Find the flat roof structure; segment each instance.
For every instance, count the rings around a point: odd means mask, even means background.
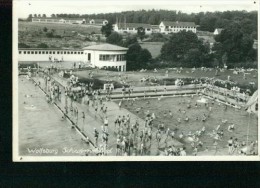
[[[127,48],[126,48],[110,44],[101,44],[97,45],[93,45],[86,47],[83,48],[83,50],[89,50],[104,51],[126,51],[129,49]]]

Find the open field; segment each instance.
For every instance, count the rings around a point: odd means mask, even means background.
[[[153,58],[155,58],[159,56],[160,55],[160,51],[163,45],[163,42],[144,42],[140,44],[142,48],[149,50]]]
[[[62,33],[76,32],[80,33],[84,35],[90,34],[93,32],[95,32],[97,34],[101,34],[101,30],[100,32],[101,27],[99,26],[82,25],[78,24],[60,24],[44,23],[26,22],[19,22],[18,27],[20,32],[21,31],[37,31],[42,30],[45,26],[49,30],[53,29],[59,33],[59,32]]]
[[[204,134],[199,138],[204,144],[202,148],[199,147],[199,151],[204,151],[207,146],[209,150],[213,149],[213,143],[214,139],[209,135],[215,128],[216,130],[217,125],[221,124],[220,130],[224,130],[224,135],[222,139],[218,141],[219,148],[227,148],[227,141],[230,137],[237,138],[239,142],[246,141],[247,139],[247,127],[249,122],[249,141],[253,141],[257,140],[257,117],[252,114],[250,120],[247,112],[243,111],[238,111],[233,108],[228,107],[228,108],[225,112],[224,107],[225,106],[219,105],[216,101],[213,106],[210,101],[208,105],[212,106],[212,112],[210,113],[206,108],[204,104],[198,103],[200,106],[196,109],[195,104],[199,97],[194,97],[193,99],[190,97],[181,97],[167,98],[165,97],[160,100],[154,99],[149,99],[139,100],[132,105],[126,101],[123,101],[122,106],[128,110],[141,118],[145,119],[148,110],[151,113],[155,113],[156,118],[154,122],[154,129],[157,129],[160,123],[164,123],[166,128],[170,128],[171,130],[175,130],[175,138],[184,144],[187,148],[187,154],[191,154],[192,150],[190,143],[185,139],[179,139],[178,136],[183,132],[184,135],[188,135],[189,132],[194,133],[198,130],[201,130],[204,125],[206,129]],[[235,124],[235,131],[231,133],[227,131],[228,125]],[[202,122],[201,120],[204,113],[207,115],[210,114],[210,115],[206,122]],[[191,108],[189,109],[186,108],[189,99],[191,102]],[[141,107],[142,109],[138,114],[136,111],[136,109]],[[184,119],[187,116],[190,120],[186,123]],[[178,111],[180,109],[186,111],[186,114]],[[223,119],[227,120],[226,124],[221,123]],[[168,114],[170,109],[173,115],[172,117]],[[181,123],[178,123],[177,118],[181,118]],[[194,120],[197,116],[200,120]],[[166,116],[163,114],[166,113]]]
[[[44,43],[48,45],[48,47],[55,48],[82,48],[86,46],[96,44],[91,41],[97,41],[97,37],[90,35],[94,33],[97,34],[101,34],[100,28],[102,27],[85,25],[69,24],[61,24],[41,23],[23,22],[19,22],[19,32],[18,37],[19,43],[24,43],[32,47],[37,47],[39,44]],[[52,33],[57,37],[47,37],[47,33],[51,31],[55,31]],[[45,27],[47,28],[47,32],[43,32]]]

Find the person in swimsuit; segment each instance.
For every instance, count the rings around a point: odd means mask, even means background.
[[[231,155],[233,150],[233,139],[231,136],[230,139],[228,141],[228,154]]]

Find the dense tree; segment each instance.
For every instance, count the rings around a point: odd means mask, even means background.
[[[140,67],[144,67],[145,69],[145,65],[147,64],[147,62],[151,61],[152,57],[150,52],[146,49],[141,49],[141,50],[138,55],[137,58],[137,62],[143,63],[144,64]]]
[[[30,13],[27,19],[27,21],[32,21],[32,19],[33,15],[31,14]]]
[[[113,27],[111,23],[109,23],[101,27],[101,30],[102,34],[103,34],[107,37],[112,33],[113,29]]]
[[[37,17],[37,14],[34,14],[34,17]]]
[[[107,37],[106,42],[112,44],[119,45],[120,47],[123,43],[123,40],[121,39],[123,39],[121,35],[119,33],[115,32],[112,33],[112,34]]]
[[[161,59],[166,62],[170,63],[175,66],[198,67],[203,65],[205,60],[205,58],[209,52],[209,49],[207,45],[203,45],[203,41],[199,40],[196,34],[190,31],[186,32],[187,31],[181,31],[181,32],[173,34],[168,41],[163,44],[161,51]]]
[[[168,37],[167,36],[162,34],[163,33],[152,33],[149,38],[149,41],[152,42],[164,42],[168,40]]]
[[[43,14],[42,17],[46,18],[46,14]]]
[[[245,29],[246,29],[249,35],[253,32],[256,32],[254,35],[257,33],[257,11],[245,12],[247,11],[235,11],[213,12],[208,12],[204,13],[204,12],[188,14],[182,12],[178,12],[174,10],[140,10],[138,11],[125,11],[117,13],[86,14],[82,15],[76,14],[56,14],[57,17],[71,18],[75,18],[82,17],[80,18],[107,19],[111,24],[116,23],[116,21],[123,23],[125,21],[129,23],[148,23],[154,25],[158,25],[161,21],[165,20],[172,21],[184,21],[195,22],[196,25],[200,25],[199,29],[205,31],[212,31],[216,28],[222,28],[234,21],[239,21],[246,25]],[[55,17],[55,14],[52,14],[52,17]]]
[[[204,31],[208,31],[213,32],[215,30],[216,20],[217,22],[217,17],[213,16],[205,16],[207,17],[203,17],[200,21],[200,29]]]
[[[142,27],[138,27],[137,30],[137,35],[140,39],[142,41],[145,35],[145,29]]]
[[[138,42],[137,39],[138,38],[134,35],[128,35],[123,43],[124,48],[125,47],[129,47],[130,45]]]
[[[135,43],[130,45],[126,55],[127,65],[127,69],[128,71],[133,70],[138,70],[146,67],[148,62],[150,61],[152,57],[150,52],[146,49],[142,49],[141,46],[137,43]]]
[[[227,25],[220,35],[216,36],[215,39],[217,43],[214,46],[215,57],[219,59],[223,64],[223,57],[224,55],[226,60],[225,60],[227,65],[232,67],[237,66],[238,63],[247,62],[245,61],[250,61],[252,62],[256,60],[256,56],[254,56],[253,41],[252,35],[245,31],[247,26],[241,25],[243,23],[239,22],[234,22],[229,25]]]
[[[186,67],[200,67],[202,64],[202,58],[201,60],[202,55],[201,51],[197,48],[192,48],[194,49],[189,49],[184,57],[183,63],[182,65]]]

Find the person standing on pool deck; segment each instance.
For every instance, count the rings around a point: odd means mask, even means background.
[[[95,108],[95,116],[96,118],[98,107],[98,105],[96,103]]]
[[[121,109],[122,101],[123,100],[120,100],[119,105],[119,109]]]
[[[218,144],[216,140],[215,140],[213,144],[213,146],[215,150],[214,156],[215,155],[216,155],[218,147]]]
[[[231,155],[233,150],[233,139],[231,136],[230,139],[228,141],[228,154]]]
[[[98,143],[99,132],[95,129],[97,128],[94,128],[94,132],[95,142],[96,147]]]
[[[82,123],[83,121],[82,128],[82,133],[84,130],[84,126],[85,118],[85,114],[86,113],[82,112]]]
[[[108,132],[108,118],[106,116],[104,120],[105,132],[109,133]]]

